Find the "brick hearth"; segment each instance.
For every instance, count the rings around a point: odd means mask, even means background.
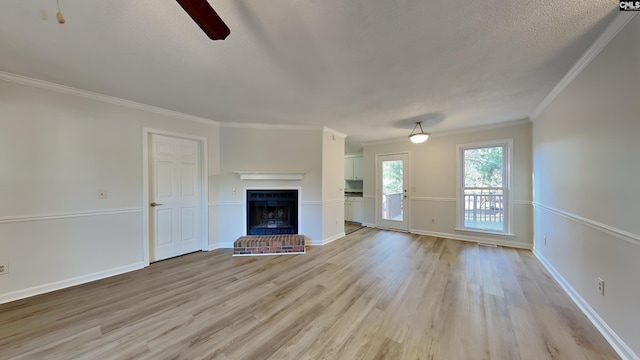
[[[243,236],[234,242],[234,256],[266,255],[281,254],[301,254],[305,253],[305,240],[303,235],[263,235],[257,236]]]

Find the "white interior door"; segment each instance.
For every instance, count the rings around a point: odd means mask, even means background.
[[[200,250],[200,246],[201,176],[200,145],[198,141],[155,134],[151,134],[150,163],[150,197],[150,217],[149,221],[151,242],[150,249],[150,261],[157,261]]]
[[[409,206],[408,205],[408,153],[401,154],[377,155],[377,182],[378,186],[377,203],[377,227],[403,231],[408,231]]]

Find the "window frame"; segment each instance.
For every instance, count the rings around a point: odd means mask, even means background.
[[[456,231],[491,234],[498,235],[515,236],[512,232],[513,206],[511,193],[512,191],[513,166],[513,139],[502,139],[498,140],[463,144],[456,145],[456,165],[457,173],[456,196]],[[503,207],[503,221],[504,225],[502,231],[482,229],[478,228],[468,227],[464,225],[465,208],[464,195],[464,179],[465,175],[464,164],[464,151],[490,147],[503,147],[503,194],[504,198]]]

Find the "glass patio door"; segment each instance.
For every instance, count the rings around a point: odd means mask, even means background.
[[[377,177],[378,181],[377,208],[377,227],[403,231],[408,231],[408,214],[409,210],[408,193],[408,153],[401,154],[377,155]]]

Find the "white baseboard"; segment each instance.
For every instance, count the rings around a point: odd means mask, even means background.
[[[74,286],[83,284],[121,274],[141,269],[147,265],[143,262],[123,266],[94,273],[80,276],[74,278],[63,280],[48,284],[41,285],[0,295],[0,304],[6,303],[58,290]]]
[[[313,246],[322,246],[327,244],[344,237],[346,236],[344,232],[342,232],[330,237],[320,240],[307,239],[306,244],[306,245]]]
[[[614,349],[623,360],[640,360],[640,357],[636,354],[633,351],[608,325],[598,314],[562,276],[546,259],[543,255],[534,249],[533,252],[536,257],[573,301],[593,324]]]
[[[310,246],[320,246],[324,245],[323,241],[321,240],[306,239],[305,245]]]
[[[346,236],[345,232],[342,232],[328,238],[322,240],[322,245],[325,245],[334,241],[342,238]]]
[[[375,225],[377,224],[368,223],[362,223],[362,226],[374,228],[378,227]]]
[[[222,242],[224,243],[219,243],[211,245],[209,247],[207,251],[212,251],[218,249],[233,249],[234,245],[234,243],[232,242]]]
[[[532,248],[532,244],[521,243],[494,238],[482,237],[475,237],[471,235],[458,234],[454,233],[448,233],[434,232],[415,229],[410,229],[409,232],[411,233],[430,236],[471,242],[478,243],[482,243],[507,247],[517,248],[531,250]]]

